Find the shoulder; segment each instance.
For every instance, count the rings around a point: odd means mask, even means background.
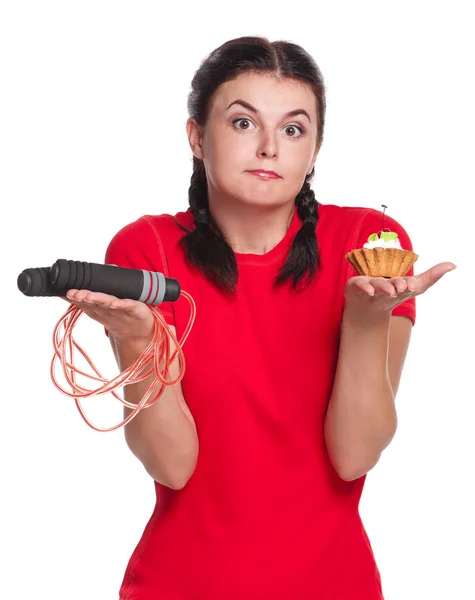
[[[370,207],[360,206],[351,206],[327,204],[323,204],[319,203],[319,218],[322,222],[321,226],[329,229],[336,228],[342,233],[358,238],[361,234],[365,235],[368,230],[372,233],[383,229],[383,215],[384,217],[384,228],[388,228],[401,234],[407,238],[407,232],[400,222],[379,210]]]
[[[383,215],[378,211],[369,207],[357,206],[352,206],[329,204],[324,204],[319,202],[319,217],[326,221],[332,221],[337,222],[341,225],[345,224],[354,225],[364,221],[367,217],[373,214]]]
[[[358,236],[363,226],[368,219],[372,219],[374,214],[379,212],[371,208],[359,206],[350,206],[319,203],[319,217],[317,223],[317,235],[322,242],[330,242],[331,246],[352,244]]]
[[[183,235],[194,228],[194,220],[190,209],[185,211],[181,211],[174,214],[169,214],[165,213],[160,215],[145,215],[140,218],[150,228],[154,231],[161,234],[168,235],[166,234],[175,235],[180,233]]]
[[[156,215],[146,214],[127,224],[117,231],[110,242],[139,242],[143,243],[157,236],[164,234],[169,231],[183,231],[183,228],[188,229],[193,228],[193,218],[190,210],[172,214],[164,213]]]
[[[123,266],[135,264],[152,263],[152,257],[157,255],[164,259],[165,249],[179,240],[186,233],[182,230],[193,225],[193,219],[190,211],[173,214],[164,213],[157,215],[143,215],[119,229],[113,236],[107,246],[105,260],[106,264],[114,263]]]

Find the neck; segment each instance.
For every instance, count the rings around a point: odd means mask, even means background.
[[[265,207],[245,204],[241,202],[234,204],[227,204],[223,202],[213,202],[210,197],[209,203],[212,219],[215,224],[235,253],[242,254],[255,254],[260,255],[265,254],[274,248],[285,236],[290,226],[294,212],[294,202],[276,207]]]

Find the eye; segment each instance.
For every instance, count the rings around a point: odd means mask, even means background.
[[[299,135],[293,135],[287,136],[292,138],[301,137],[299,136],[303,134],[303,129],[300,127],[296,125],[288,125],[290,126],[286,126],[285,129],[289,130],[295,130],[299,131]]]
[[[300,126],[296,125],[289,125],[284,128],[285,130],[289,130],[298,131],[298,135],[292,134],[293,135],[289,135],[286,137],[295,138],[300,137],[304,132],[302,128]],[[250,124],[251,123],[250,119],[244,118],[238,118],[233,121],[233,125],[234,125],[239,122]],[[242,131],[249,130],[249,126],[245,127],[238,126],[238,128],[242,130]]]
[[[240,121],[247,123],[251,123],[252,122],[248,119],[244,118],[241,118],[234,120],[233,123],[234,124]],[[247,130],[250,128],[248,127],[244,128],[240,127],[238,127],[239,129],[243,130]]]

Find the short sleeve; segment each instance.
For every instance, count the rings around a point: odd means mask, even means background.
[[[164,248],[157,228],[151,226],[144,216],[127,225],[116,233],[107,246],[104,263],[121,267],[145,270],[164,273],[168,277],[168,270]],[[173,303],[163,302],[158,307],[169,325],[175,325]],[[108,330],[104,329],[107,336]]]
[[[352,246],[348,251],[363,247],[371,234],[379,232],[382,228],[383,212],[372,209],[365,209],[357,223],[352,240]],[[412,242],[406,230],[394,219],[384,214],[384,227],[398,234],[399,240],[403,249],[413,251],[413,247]],[[414,326],[416,318],[416,303],[414,297],[407,300],[395,308],[392,312],[392,316],[405,316],[411,319]],[[353,266],[348,263],[348,270],[347,279],[356,276],[357,274]],[[405,276],[414,276],[414,267],[413,265]]]

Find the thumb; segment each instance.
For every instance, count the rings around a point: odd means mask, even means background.
[[[443,277],[447,273],[457,268],[455,264],[451,262],[444,262],[436,265],[432,267],[418,276],[417,276],[423,285],[424,291],[433,285]]]

